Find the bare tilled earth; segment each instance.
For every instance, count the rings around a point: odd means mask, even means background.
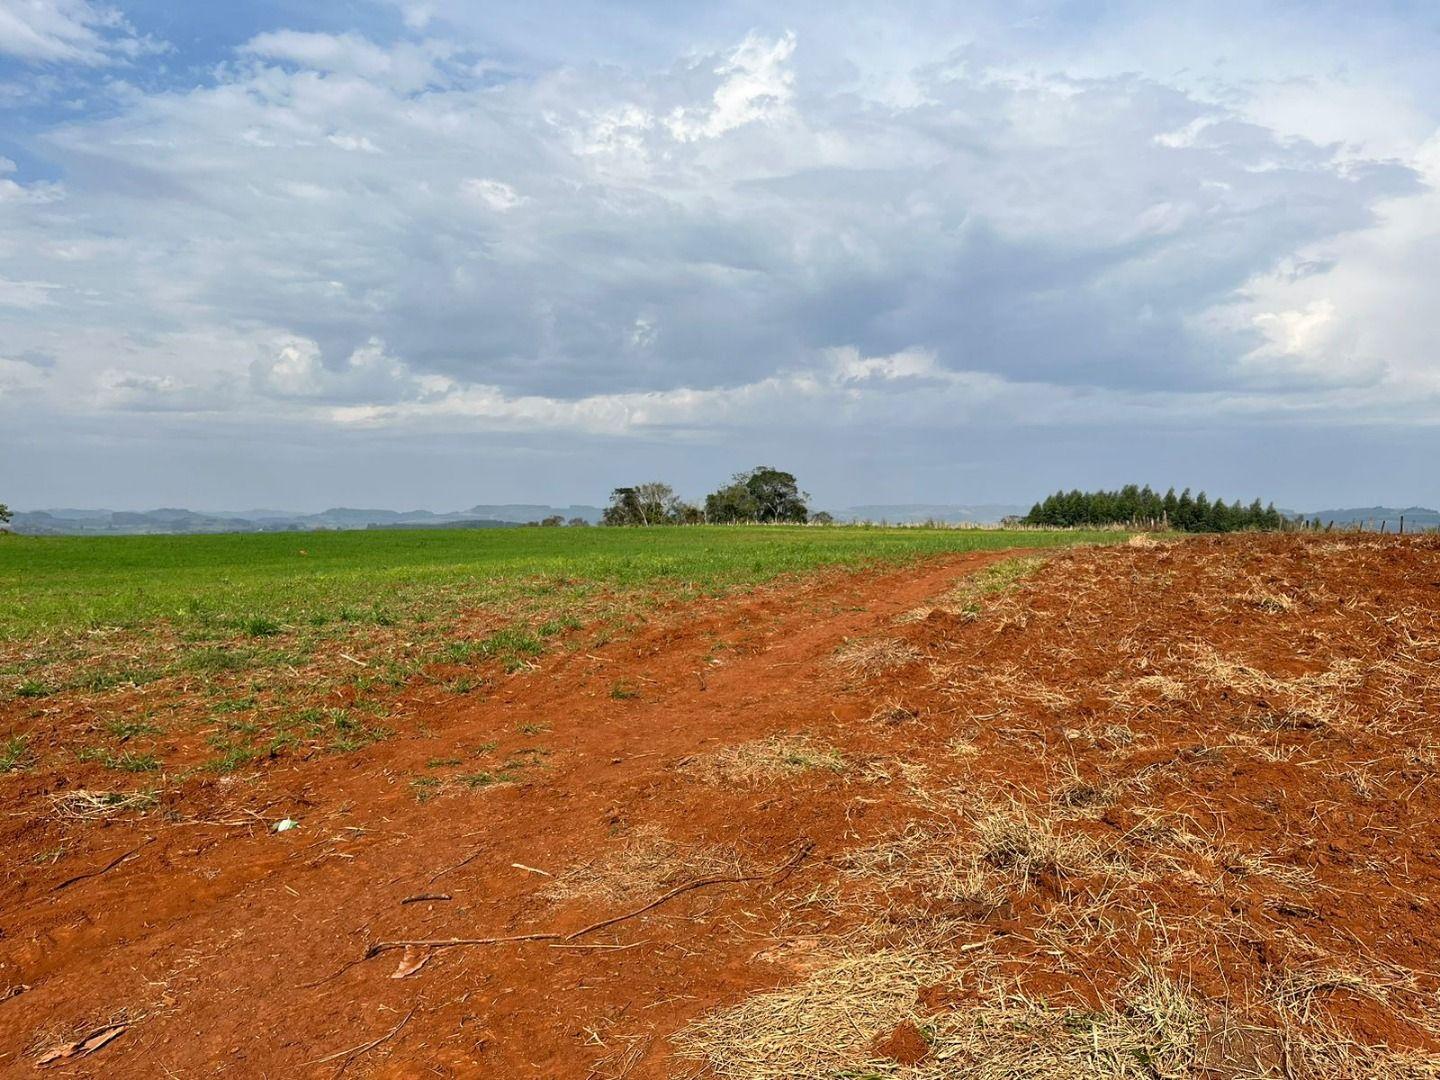
[[[1025,553],[965,555],[886,572],[839,575],[662,613],[623,641],[549,654],[484,697],[409,690],[403,731],[349,754],[296,757],[184,787],[157,804],[76,798],[73,779],[41,767],[1,778],[0,1068],[14,1076],[374,1076],[864,1078],[1440,1076],[1440,748],[1440,546],[1425,538],[1245,537],[1083,549],[1018,563]]]

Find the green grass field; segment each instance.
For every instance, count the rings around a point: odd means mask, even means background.
[[[554,648],[596,648],[643,625],[657,604],[691,600],[761,583],[794,580],[819,569],[897,563],[940,553],[1118,540],[1125,534],[840,527],[691,527],[642,529],[540,528],[131,537],[37,538],[0,535],[0,775],[58,764],[118,776],[155,774],[145,790],[189,776],[241,772],[293,752],[349,752],[406,729],[402,694],[418,683],[454,695],[486,693]],[[63,719],[72,712],[89,718],[78,728]],[[503,762],[505,776],[522,766]]]
[[[706,593],[824,567],[899,561],[937,553],[1013,547],[1043,547],[1119,538],[1117,533],[955,530],[908,528],[692,527],[688,528],[447,530],[119,537],[0,537],[0,640],[20,641],[38,634],[167,623],[177,629],[250,630],[260,637],[292,625],[433,618],[460,607],[501,603],[554,590],[655,588]]]

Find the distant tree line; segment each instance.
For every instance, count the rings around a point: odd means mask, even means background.
[[[1258,498],[1245,507],[1239,500],[1229,505],[1221,498],[1212,502],[1203,491],[1193,497],[1188,487],[1177,496],[1172,487],[1162,497],[1148,486],[1127,485],[1117,491],[1057,492],[1036,504],[1022,520],[1025,524],[1066,527],[1074,526],[1133,525],[1148,527],[1166,527],[1189,532],[1225,532],[1249,529],[1274,530],[1286,526],[1286,521],[1272,503],[1264,507]]]
[[[808,506],[808,494],[799,490],[794,474],[768,466],[759,466],[747,472],[736,474],[729,483],[707,496],[702,504],[696,505],[682,500],[667,483],[655,481],[614,489],[602,517],[602,524],[614,526],[755,523],[831,523],[832,516],[823,512],[812,514]]]

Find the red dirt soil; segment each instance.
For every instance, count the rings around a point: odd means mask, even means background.
[[[485,698],[413,691],[408,731],[351,754],[276,761],[248,780],[199,784],[161,812],[57,822],[45,797],[59,780],[42,772],[0,780],[10,811],[0,825],[7,867],[0,893],[0,1073],[31,1076],[42,1053],[117,1021],[129,1027],[90,1055],[43,1067],[70,1076],[664,1077],[705,1073],[668,1038],[704,1013],[801,979],[830,941],[881,915],[900,933],[917,920],[948,918],[1031,994],[1068,1007],[1107,1008],[1144,945],[1145,928],[1077,940],[1068,961],[1037,935],[1057,908],[1095,890],[1083,875],[1047,874],[988,910],[934,897],[922,885],[876,886],[847,874],[847,858],[932,815],[915,781],[1067,812],[1078,833],[1148,852],[1155,811],[1174,812],[1216,843],[1208,855],[1166,848],[1179,870],[1141,891],[1154,910],[1201,919],[1182,971],[1200,994],[1235,1001],[1320,954],[1414,974],[1382,1000],[1320,981],[1312,994],[1357,1040],[1440,1050],[1408,1006],[1434,993],[1440,942],[1440,785],[1434,748],[1440,721],[1440,547],[1419,538],[1343,541],[1251,537],[1063,552],[1020,589],[965,610],[895,621],[1012,551],[936,559],[902,570],[838,574],[668,613],[630,637],[589,652],[553,653]],[[782,733],[843,752],[844,768],[810,768],[779,779],[706,781],[715,752]],[[620,856],[646,829],[664,837],[675,865],[607,892],[584,889],[584,867]],[[896,639],[913,652],[893,667],[846,674],[833,659],[853,639]],[[531,761],[512,782],[472,788],[459,780],[490,742],[492,758]],[[366,954],[378,942],[551,935],[541,940]],[[937,986],[921,996],[934,1009],[966,1008],[966,989]],[[569,941],[560,937],[681,891],[651,909]],[[880,1051],[905,1063],[924,1050],[907,1038]],[[829,888],[864,904],[801,902]],[[60,863],[36,864],[60,837],[71,845]],[[695,852],[722,853],[718,863],[685,868]],[[300,823],[281,835],[270,827],[286,816]]]

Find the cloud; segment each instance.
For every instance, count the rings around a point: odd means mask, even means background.
[[[530,200],[516,192],[512,186],[501,181],[483,178],[467,178],[461,182],[460,189],[465,196],[479,202],[497,212],[509,211]]]
[[[771,42],[753,33],[721,63],[712,70],[721,80],[706,108],[676,106],[665,120],[665,126],[676,139],[687,142],[702,138],[714,138],[750,122],[773,122],[784,118],[793,95],[793,75],[786,65],[796,46],[795,35],[788,33]]]
[[[138,37],[118,8],[94,3],[89,0],[12,0],[0,5],[0,54],[29,63],[69,63],[94,66],[104,65],[159,49],[153,41]]]
[[[852,424],[882,446],[893,434],[1012,422],[1327,425],[1380,417],[1421,424],[1437,393],[1434,263],[1440,229],[1435,141],[1412,141],[1428,113],[1414,105],[1369,144],[1346,137],[1365,108],[1393,91],[1316,78],[1317,92],[1351,104],[1323,123],[1277,73],[1176,75],[1169,44],[1134,30],[1140,64],[1078,63],[1055,22],[1019,29],[983,14],[962,34],[856,14],[865,45],[782,9],[762,27],[641,21],[614,29],[646,36],[619,62],[551,61],[459,31],[465,6],[442,1],[398,7],[391,39],[345,27],[254,33],[197,83],[117,86],[105,109],[49,120],[28,139],[50,171],[0,161],[0,291],[11,357],[37,349],[56,361],[26,392],[56,417],[150,414],[159,430],[187,411],[259,429],[504,432],[748,442],[769,426],[797,439]],[[494,41],[521,33],[497,16]],[[103,41],[133,31],[94,24]]]

